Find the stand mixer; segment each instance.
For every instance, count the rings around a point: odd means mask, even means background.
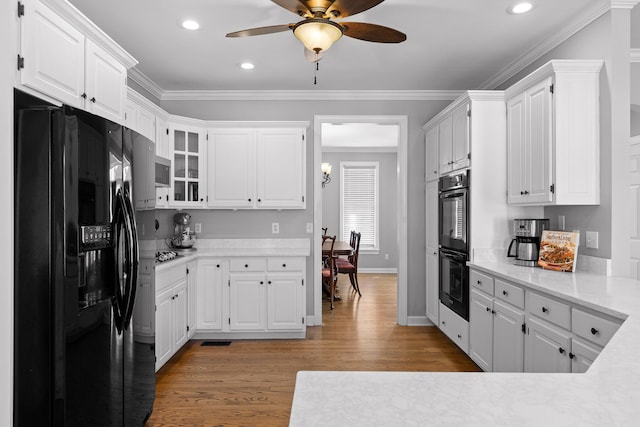
[[[175,249],[190,250],[196,249],[193,247],[196,241],[195,233],[190,228],[191,215],[187,213],[176,213],[174,216],[174,236],[171,240],[171,247]]]

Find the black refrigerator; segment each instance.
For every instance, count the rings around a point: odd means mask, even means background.
[[[67,106],[57,107],[15,90],[14,211],[14,426],[142,426],[151,414],[155,397],[155,351],[153,342],[138,340],[133,332],[132,319],[136,297],[139,252],[135,213],[132,205],[133,141],[137,134],[106,119]]]

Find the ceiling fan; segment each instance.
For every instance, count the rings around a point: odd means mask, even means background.
[[[276,4],[300,16],[304,20],[294,23],[254,28],[230,33],[225,37],[243,37],[268,34],[292,30],[294,34],[305,46],[305,55],[311,62],[317,62],[325,51],[336,41],[340,39],[343,35],[366,41],[382,43],[399,43],[406,40],[406,34],[391,28],[379,25],[366,23],[335,21],[367,10],[383,2],[385,0],[271,0]]]

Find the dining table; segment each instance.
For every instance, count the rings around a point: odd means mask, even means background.
[[[346,241],[336,240],[334,244],[333,249],[334,256],[341,256],[339,255],[347,256],[352,255],[354,250],[350,243]],[[331,249],[331,242],[327,240],[327,241],[323,242],[322,251],[322,257],[329,256]]]

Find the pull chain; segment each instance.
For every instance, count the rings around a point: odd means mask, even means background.
[[[317,73],[319,69],[319,64],[318,51],[316,51],[316,55],[315,62],[316,65],[314,75],[314,85],[317,85]]]

